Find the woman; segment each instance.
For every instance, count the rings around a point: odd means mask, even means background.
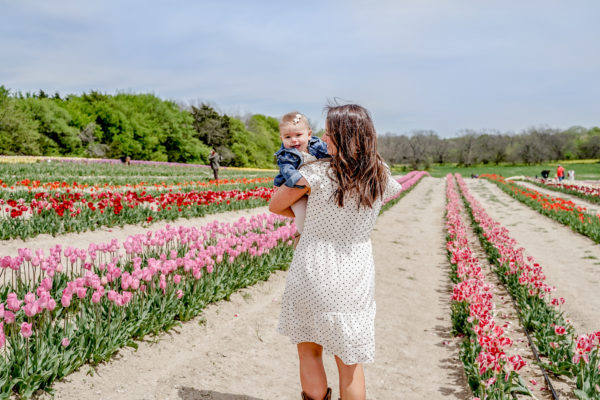
[[[269,209],[280,215],[293,216],[290,206],[305,194],[309,195],[303,232],[288,273],[278,330],[297,344],[303,399],[329,399],[331,395],[322,360],[323,351],[334,354],[339,374],[340,395],[343,400],[365,399],[366,394],[363,363],[374,362],[374,324],[375,312],[374,289],[374,268],[370,236],[384,199],[393,196],[401,190],[401,185],[395,181],[377,151],[376,133],[370,116],[366,109],[358,105],[328,106],[324,140],[331,158],[305,164],[299,169],[303,177],[297,184],[305,189],[280,187],[272,198]]]

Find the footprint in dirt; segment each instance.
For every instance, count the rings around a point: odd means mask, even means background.
[[[178,392],[179,398],[183,400],[263,400],[258,398],[245,395],[241,395],[228,393],[224,393],[210,390],[198,390],[194,388],[190,387],[181,387]]]

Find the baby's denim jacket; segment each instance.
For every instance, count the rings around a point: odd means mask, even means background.
[[[280,172],[274,179],[274,186],[280,186],[285,185],[292,188],[297,187],[303,188],[303,186],[297,186],[296,184],[302,177],[298,170],[297,170],[303,162],[303,158],[300,151],[294,148],[285,148],[282,143],[280,148],[275,154]],[[307,149],[309,153],[318,159],[330,157],[327,151],[326,143],[324,142],[318,137],[312,136],[308,144]]]

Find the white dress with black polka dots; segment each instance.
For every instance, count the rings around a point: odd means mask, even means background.
[[[333,198],[336,185],[328,176],[329,162],[319,161],[303,165],[299,171],[308,182],[311,189],[308,199],[304,229],[288,272],[278,328],[279,332],[290,337],[292,343],[313,342],[322,345],[325,352],[336,355],[346,364],[367,363],[374,361],[374,323],[376,308],[374,297],[374,266],[370,236],[383,202],[379,198],[372,207],[357,207],[357,202],[347,199],[343,208],[337,206]],[[401,185],[389,176],[384,198],[390,197],[401,191]]]

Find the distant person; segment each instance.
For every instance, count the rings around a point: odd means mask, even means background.
[[[559,182],[560,182],[564,179],[565,173],[565,169],[559,164],[557,168],[557,177]]]
[[[543,170],[542,172],[541,170],[541,175],[544,180],[548,179],[550,172],[550,170]]]
[[[567,177],[568,175],[568,180],[570,181],[574,181],[575,179],[575,171],[573,170],[568,170]]]
[[[312,136],[312,131],[307,118],[303,114],[296,112],[291,112],[284,115],[281,119],[279,124],[280,136],[282,143],[280,148],[275,154],[280,171],[274,180],[274,186],[279,187],[283,185],[292,188],[297,187],[296,183],[303,177],[297,169],[303,164],[309,161],[330,157],[327,151],[327,145],[320,138]],[[299,235],[303,229],[306,212],[307,196],[304,196],[291,206],[295,216],[295,223],[298,234],[296,236],[296,244],[299,239]]]
[[[217,153],[215,149],[212,149],[210,153],[209,158],[210,166],[212,170],[214,175],[214,179],[217,180],[219,179],[218,176],[221,158],[221,156]]]

